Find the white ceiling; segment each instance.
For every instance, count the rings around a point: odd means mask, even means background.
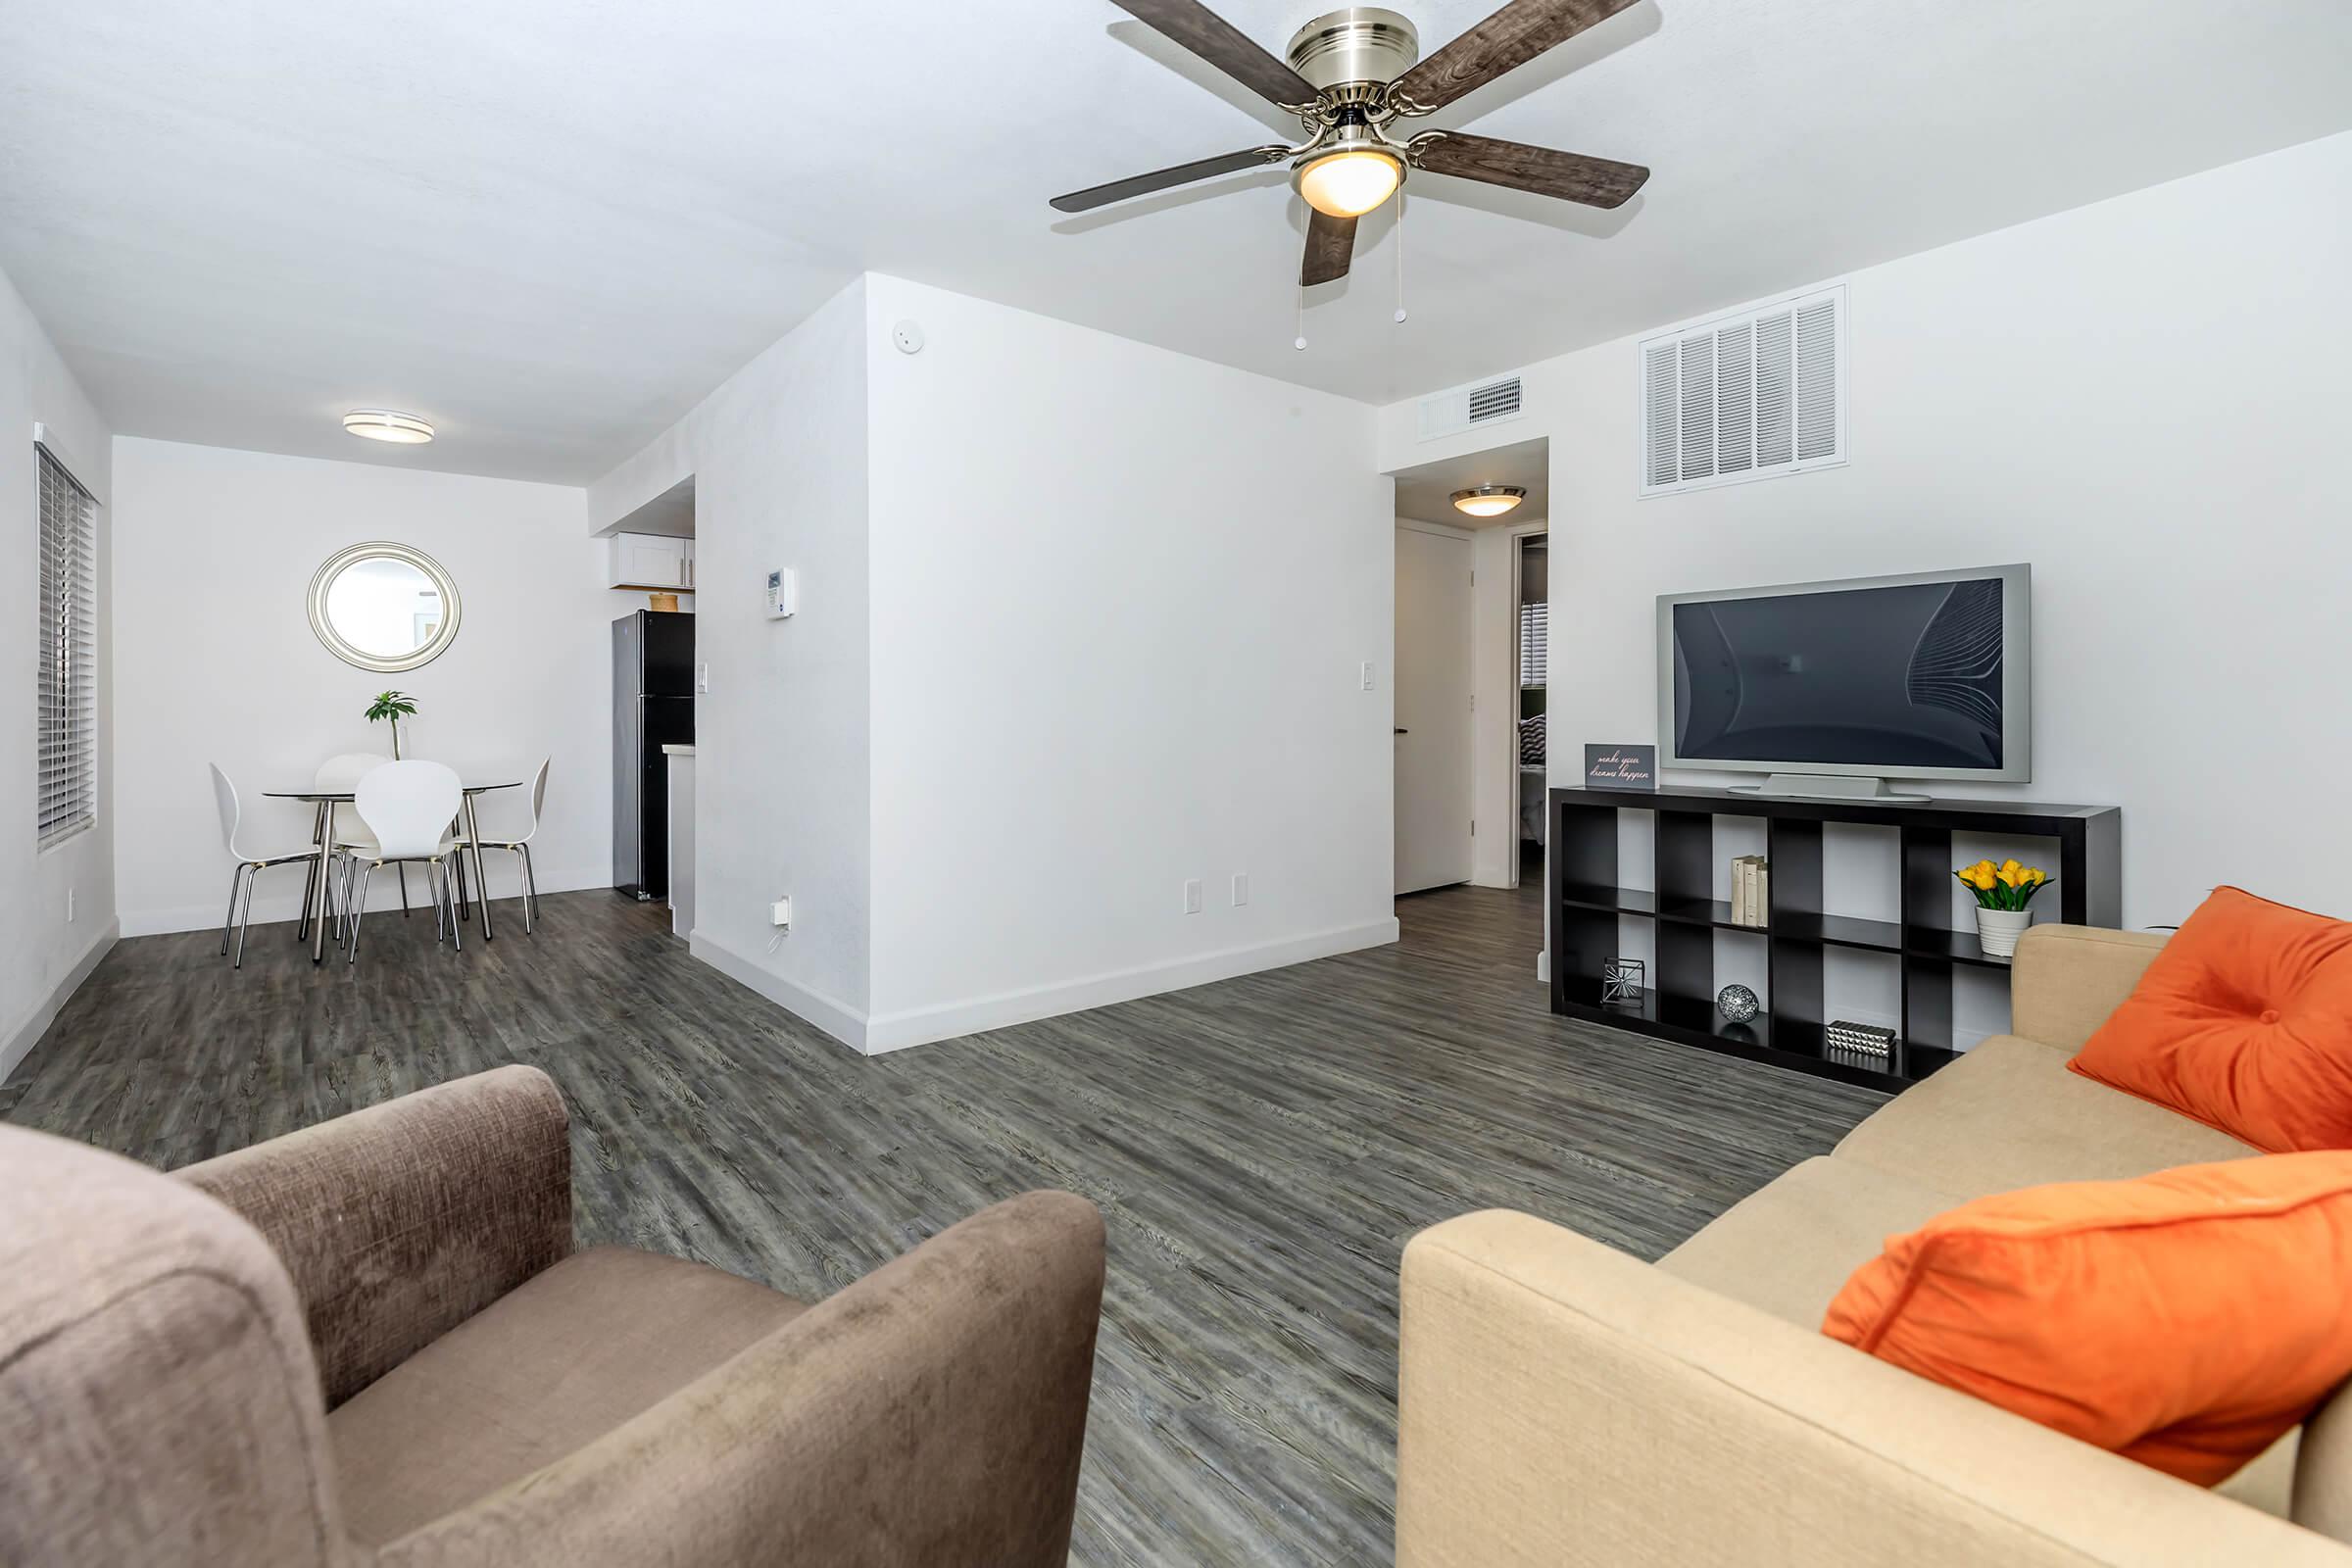
[[[1540,438],[1437,461],[1395,472],[1395,506],[1396,516],[1469,529],[1513,525],[1548,517],[1548,439]],[[1529,493],[1519,507],[1492,518],[1473,517],[1453,510],[1449,497],[1461,490],[1490,484],[1518,485]]]
[[[1046,207],[1056,192],[1274,138],[1281,117],[1104,2],[900,0],[896,5],[415,0],[388,8],[282,0],[117,0],[0,8],[0,259],[107,415],[126,433],[521,477],[583,482],[639,447],[860,269],[891,271],[1380,403],[2351,126],[2352,6],[2341,0],[1646,0],[1432,122],[1652,165],[1648,189],[1614,215],[1431,176],[1412,181],[1405,219],[1409,322],[1394,325],[1392,215],[1366,220],[1354,277],[1315,291],[1302,354],[1292,350],[1302,207],[1272,169],[1073,219]],[[334,418],[355,405],[418,411],[444,432],[429,449],[375,449],[342,435]],[[1225,0],[1226,15],[1275,51],[1317,0]],[[1406,0],[1430,49],[1477,20],[1494,0]]]

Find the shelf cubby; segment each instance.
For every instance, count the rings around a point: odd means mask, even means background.
[[[1674,789],[1645,793],[1552,789],[1547,882],[1552,1010],[1653,1036],[1875,1087],[1897,1088],[1946,1065],[1958,1052],[1953,1009],[1955,968],[2004,972],[2008,961],[1984,956],[1974,930],[1954,927],[1954,835],[2055,841],[2058,906],[2040,914],[2071,923],[2121,924],[2119,808],[1995,801],[1939,801],[1908,806],[1786,799],[1721,790]],[[1893,1071],[1882,1072],[1825,1055],[1833,952],[1884,955],[1898,972],[1901,1048]],[[1826,825],[1892,829],[1896,887],[1873,902],[1897,912],[1894,920],[1843,914],[1830,908]],[[1761,927],[1734,923],[1730,902],[1714,896],[1730,818],[1763,819],[1771,905]],[[1746,938],[1761,944],[1765,1007],[1752,1022],[1731,1024],[1716,1011],[1720,944]],[[1623,920],[1647,921],[1651,944],[1646,989],[1638,1004],[1602,1004],[1601,965],[1623,953]],[[1630,886],[1620,867],[1620,812],[1652,813],[1650,886]]]

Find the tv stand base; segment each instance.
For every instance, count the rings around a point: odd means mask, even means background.
[[[1760,784],[1731,786],[1732,792],[1793,799],[1848,801],[1888,805],[1915,805],[1928,803],[1930,796],[1889,792],[1884,778],[1875,776],[1822,775],[1799,773],[1772,773]]]

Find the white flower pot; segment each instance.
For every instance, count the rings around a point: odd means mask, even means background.
[[[1980,906],[1976,909],[1981,948],[1987,956],[2007,958],[2013,956],[2019,940],[2033,920],[2033,909],[2005,910]]]

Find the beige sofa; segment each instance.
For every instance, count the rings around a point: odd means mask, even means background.
[[[2014,1035],[1991,1038],[1870,1116],[1828,1156],[1804,1160],[1651,1265],[1526,1214],[1491,1210],[1448,1221],[1415,1237],[1403,1255],[1397,1536],[1399,1568],[1505,1568],[1526,1564],[1964,1565],[2191,1564],[2351,1565],[2352,1400],[2341,1396],[2219,1492],[2195,1488],[1876,1360],[1818,1333],[1827,1303],[1886,1240],[1971,1197],[2047,1182],[2122,1177],[2257,1152],[2200,1124],[2065,1071],[2068,1057],[2130,991],[2163,938],[2081,927],[2039,926],[2026,935],[2013,970]]]

